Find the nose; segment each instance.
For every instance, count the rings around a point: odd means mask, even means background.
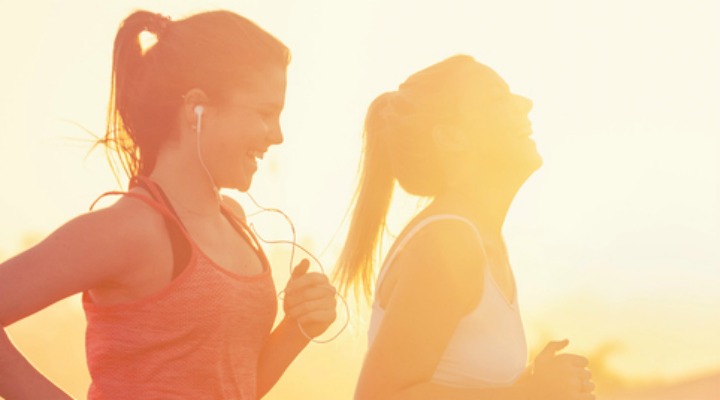
[[[267,138],[270,145],[278,145],[284,142],[284,138],[281,127],[278,125],[268,130],[268,134]]]

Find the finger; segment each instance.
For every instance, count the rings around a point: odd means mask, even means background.
[[[321,309],[336,309],[337,302],[334,296],[325,296],[318,299],[308,300],[300,303],[296,303],[293,307],[288,307],[288,310],[292,310],[297,309],[306,312],[310,312],[314,310]]]
[[[334,310],[329,310],[317,311],[307,314],[297,319],[300,324],[304,326],[315,323],[324,323],[329,325],[330,323],[334,322],[336,318],[336,314]]]
[[[581,393],[584,386],[584,380],[578,378],[573,375],[568,375],[563,377],[559,377],[556,381],[558,387],[570,393]]]
[[[585,368],[588,364],[588,360],[584,357],[579,355],[573,354],[560,354],[555,357],[560,361],[577,368]]]
[[[311,285],[304,287],[300,290],[295,290],[292,297],[293,297],[295,301],[305,301],[318,299],[325,298],[334,298],[336,294],[336,289],[329,285]]]
[[[548,357],[553,355],[564,348],[569,344],[569,339],[565,339],[560,341],[552,341],[548,343],[538,356],[538,358],[543,358]]]
[[[575,392],[578,394],[585,394],[592,393],[595,388],[595,384],[589,380],[579,379],[575,379],[567,382],[567,387],[571,392]]]
[[[335,314],[336,302],[334,298],[325,299],[308,301],[288,307],[286,310],[287,315],[294,319],[299,319],[318,311],[331,311]]]
[[[328,278],[323,273],[311,272],[290,280],[285,289],[286,294],[289,294],[302,291],[312,287],[326,287],[329,289],[335,290],[333,286],[329,282]]]
[[[588,370],[586,369],[584,369],[579,372],[579,378],[583,380],[589,381],[592,377],[592,373]]]
[[[294,279],[299,277],[305,274],[308,270],[310,266],[310,262],[306,259],[302,259],[298,265],[294,268],[291,275],[291,279]]]
[[[286,308],[290,307],[290,308],[303,302],[316,300],[329,298],[330,299],[334,299],[336,294],[335,288],[329,285],[317,285],[315,286],[310,286],[301,290],[296,290],[285,297],[284,304]]]
[[[595,388],[595,384],[589,381],[585,381],[582,388],[582,392],[588,393],[592,393],[593,392]]]
[[[308,326],[310,324],[325,323],[330,324],[334,321],[337,316],[337,314],[334,309],[330,309],[326,310],[316,310],[302,315],[296,318],[292,318],[302,325]]]

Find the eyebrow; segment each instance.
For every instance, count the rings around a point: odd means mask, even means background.
[[[278,103],[260,103],[259,108],[265,111],[278,112],[280,112],[284,107],[285,106]]]
[[[246,102],[245,101],[237,103],[235,103],[241,106],[253,108],[258,110],[269,111],[280,111],[284,108],[284,104],[277,103],[273,102],[254,102],[250,101]]]

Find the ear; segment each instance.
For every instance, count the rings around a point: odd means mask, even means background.
[[[192,126],[194,127],[197,122],[197,116],[195,110],[196,106],[203,106],[206,112],[207,111],[209,100],[208,96],[200,89],[194,88],[183,94],[183,103],[181,111],[183,120],[188,126]]]
[[[469,143],[466,132],[454,126],[446,124],[438,124],[433,129],[432,136],[435,146],[442,151],[452,153],[461,153],[467,151]]]

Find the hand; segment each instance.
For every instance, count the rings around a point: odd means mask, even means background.
[[[532,385],[534,389],[533,399],[571,400],[594,400],[593,390],[595,386],[591,381],[591,373],[587,368],[588,362],[586,358],[575,354],[555,354],[568,345],[568,340],[549,342],[534,361],[534,370],[532,380]]]
[[[320,273],[306,273],[310,265],[307,259],[303,259],[295,268],[285,290],[284,304],[283,305],[286,317],[297,321],[304,333],[311,338],[315,338],[324,332],[336,320],[336,289],[330,285],[327,277]]]

